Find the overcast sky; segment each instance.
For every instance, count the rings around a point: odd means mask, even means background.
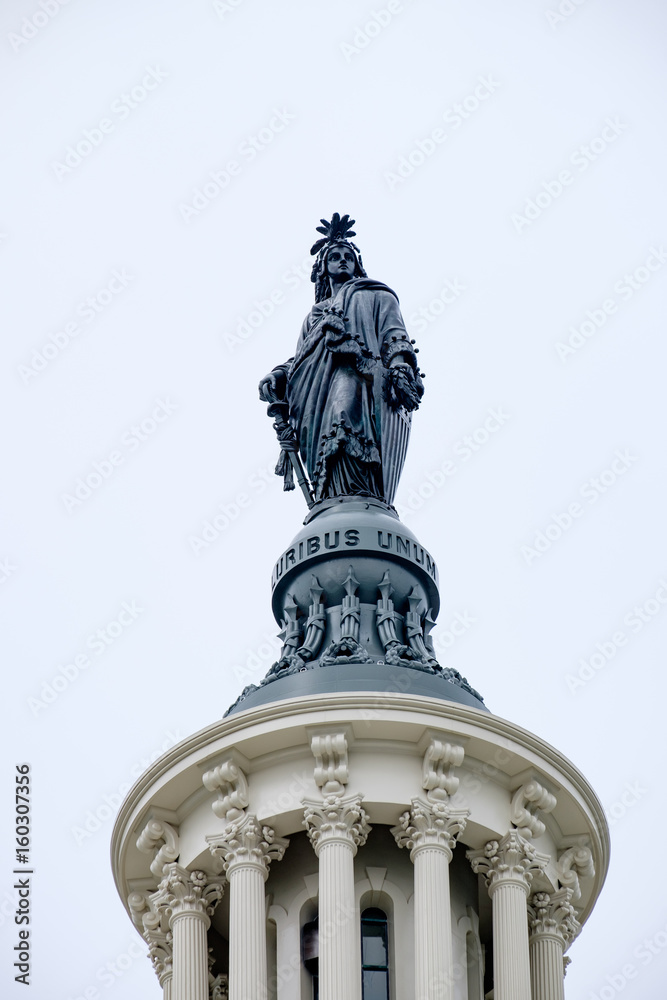
[[[667,630],[667,548],[665,544],[665,290],[667,282],[665,163],[665,7],[655,0],[481,0],[271,3],[267,0],[4,0],[0,14],[4,170],[0,214],[4,364],[0,373],[4,428],[0,597],[7,692],[1,734],[7,803],[0,839],[0,978],[9,997],[26,995],[13,981],[12,802],[15,764],[29,761],[33,776],[33,999],[159,999],[158,982],[115,893],[108,858],[113,813],[131,783],[160,752],[221,716],[246,683],[261,679],[276,655],[269,601],[271,565],[302,524],[304,502],[271,474],[278,448],[256,388],[261,375],[289,357],[314,294],[304,265],[320,216],[352,214],[367,272],[395,288],[428,378],[397,500],[405,521],[439,561],[441,661],[468,677],[492,711],[538,734],[570,758],[594,786],[612,822],[612,863],[606,887],[572,954],[565,987],[571,1000],[659,1000],[667,977],[667,916],[659,880],[660,858],[644,851],[664,830],[664,671]],[[468,625],[457,639],[448,629],[458,614]]]

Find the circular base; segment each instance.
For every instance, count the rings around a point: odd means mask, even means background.
[[[447,680],[444,676],[406,667],[374,663],[349,663],[323,667],[317,666],[281,677],[243,695],[227,712],[227,716],[266,704],[296,697],[345,692],[373,692],[380,705],[384,694],[419,695],[457,703],[488,711],[483,702],[457,684]]]

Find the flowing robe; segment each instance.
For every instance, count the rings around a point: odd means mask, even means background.
[[[371,495],[391,504],[405,457],[411,416],[404,408],[391,409],[383,399],[383,377],[393,358],[400,354],[417,372],[416,356],[401,315],[396,294],[384,284],[367,278],[358,278],[347,281],[334,297],[315,304],[303,323],[294,358],[279,369],[286,377],[286,394],[289,405],[289,419],[297,434],[300,452],[317,500],[344,495]],[[332,308],[346,317],[345,333],[341,335],[324,329]]]

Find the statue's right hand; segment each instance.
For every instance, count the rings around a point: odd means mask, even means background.
[[[275,372],[271,372],[260,381],[259,386],[259,396],[260,400],[270,403],[278,401],[278,389],[277,376]]]

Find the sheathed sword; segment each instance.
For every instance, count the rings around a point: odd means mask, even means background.
[[[285,477],[284,489],[288,490],[293,488],[289,483],[284,455],[286,455],[309,509],[313,507],[315,502],[313,492],[298,451],[298,443],[295,431],[289,421],[289,405],[286,401],[273,398],[267,409],[267,414],[275,420],[273,425],[282,449],[281,456],[276,471]]]

